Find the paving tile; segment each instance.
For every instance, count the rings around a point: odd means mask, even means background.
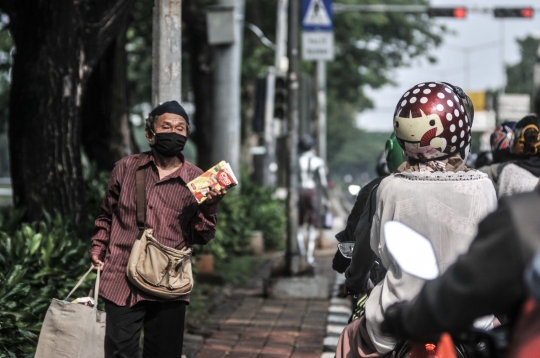
[[[283,356],[288,356],[292,353],[293,349],[293,346],[283,347],[265,346],[261,352],[261,354],[280,354]]]
[[[246,353],[253,354],[257,355],[262,349],[262,347],[256,347],[246,346],[236,345],[232,350],[233,353]]]
[[[228,352],[222,350],[203,347],[197,354],[195,357],[198,358],[222,358],[227,357]]]
[[[239,333],[229,332],[218,331],[214,331],[212,334],[211,338],[216,339],[233,341],[237,341],[239,339],[240,335]]]
[[[232,352],[225,357],[230,358],[256,358],[258,357],[258,353],[252,353],[236,352]],[[210,358],[209,356],[208,358]]]
[[[264,338],[253,338],[249,339],[242,339],[236,343],[236,346],[257,347],[258,347],[262,348],[265,344],[268,341]]]
[[[292,353],[291,358],[319,358],[321,357],[321,353],[319,352],[293,352],[293,355]]]

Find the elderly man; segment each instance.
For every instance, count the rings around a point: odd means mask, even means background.
[[[146,122],[146,136],[152,149],[141,162],[138,154],[126,157],[117,162],[112,172],[101,208],[102,212],[96,220],[90,253],[93,265],[103,268],[99,295],[105,299],[105,309],[107,314],[105,348],[105,357],[138,357],[140,332],[144,325],[144,348],[143,357],[181,357],[182,351],[185,308],[190,299],[189,293],[174,299],[162,299],[140,290],[131,284],[126,275],[126,268],[132,247],[139,233],[136,215],[136,170],[142,167],[145,172],[146,184],[146,227],[153,229],[155,238],[163,245],[176,249],[193,244],[206,244],[214,237],[216,228],[218,203],[227,191],[211,191],[206,202],[199,205],[185,184],[199,176],[203,171],[186,160],[182,154],[189,132],[189,118],[183,107],[176,100],[161,104],[152,110]]]

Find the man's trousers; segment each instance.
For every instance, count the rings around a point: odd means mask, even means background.
[[[130,358],[139,357],[139,345],[141,329],[144,325],[144,339],[143,358],[180,358],[182,354],[183,336],[186,302],[182,301],[161,302],[143,301],[130,308],[129,306],[119,306],[105,299],[106,323],[105,352],[105,358]]]

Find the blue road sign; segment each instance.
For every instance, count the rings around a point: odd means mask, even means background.
[[[302,0],[302,31],[333,31],[332,0]]]

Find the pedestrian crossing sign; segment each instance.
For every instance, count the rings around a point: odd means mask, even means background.
[[[333,24],[332,21],[332,0],[302,0],[302,29],[305,31],[332,31]]]

